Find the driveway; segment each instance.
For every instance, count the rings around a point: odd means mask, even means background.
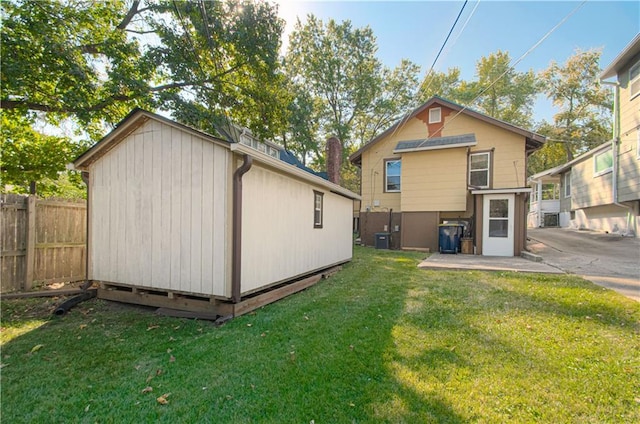
[[[528,243],[528,250],[542,257],[543,262],[569,273],[578,275],[599,285],[615,290],[624,295],[640,302],[640,239],[605,233],[556,228],[527,229]]]

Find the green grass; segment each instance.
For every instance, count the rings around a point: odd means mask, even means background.
[[[49,317],[57,302],[42,299],[2,301],[1,362],[2,422],[47,422],[118,423],[122,422],[303,423],[545,422],[562,423],[640,422],[640,304],[573,276],[484,272],[443,272],[417,269],[419,254],[356,248],[354,260],[339,273],[309,289],[216,328],[210,322],[154,316],[153,310],[94,300],[83,303],[62,318]],[[164,406],[156,399],[170,393]]]

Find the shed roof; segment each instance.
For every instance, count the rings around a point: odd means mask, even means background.
[[[325,188],[330,191],[352,199],[360,199],[360,196],[340,186],[329,181],[320,173],[314,171],[293,159],[292,153],[280,154],[279,160],[273,157],[240,143],[228,141],[154,113],[136,107],[121,121],[117,124],[115,129],[106,135],[76,159],[73,163],[74,167],[79,170],[88,171],[91,164],[98,160],[125,139],[130,134],[150,120],[155,120],[195,135],[213,143],[219,144],[234,152],[251,155],[255,160],[285,173],[294,178],[298,178]]]
[[[406,141],[401,141],[395,146],[394,153],[412,152],[419,151],[432,150],[471,146],[476,145],[477,142],[474,134],[466,134],[462,135],[426,139]]]
[[[351,155],[348,159],[355,164],[360,164],[362,153],[401,127],[409,120],[435,104],[447,107],[453,110],[507,130],[514,132],[525,137],[527,150],[536,150],[543,146],[546,140],[546,137],[531,131],[522,128],[501,120],[488,116],[464,106],[455,103],[440,97],[434,96],[424,103],[403,117],[382,133],[371,140]]]
[[[602,80],[617,76],[619,70],[623,67],[635,56],[640,53],[640,32],[634,38],[618,55],[602,72],[599,78]]]

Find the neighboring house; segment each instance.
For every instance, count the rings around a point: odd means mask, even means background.
[[[638,223],[640,219],[640,33],[601,74],[601,80],[616,77],[615,83],[604,82],[615,86],[614,138],[565,164],[544,172],[550,178],[557,178],[560,184],[560,200],[559,209],[560,226],[609,232],[638,237],[640,230]]]
[[[465,234],[472,237],[476,254],[503,256],[520,255],[526,243],[526,209],[530,188],[526,186],[526,162],[529,155],[543,145],[545,137],[485,115],[438,97],[433,97],[350,156],[350,160],[361,169],[361,202],[360,217],[361,243],[374,246],[376,233],[390,232],[392,248],[428,250],[434,252],[439,250],[439,225],[446,222],[462,222],[466,224]]]
[[[560,210],[560,177],[553,173],[561,167],[556,167],[533,175],[527,179],[532,188],[532,192],[530,197],[529,210],[527,221],[527,228],[567,226],[561,221]]]
[[[220,315],[236,315],[240,311],[233,306],[245,301],[248,296],[311,275],[352,259],[352,222],[353,202],[359,196],[305,169],[289,154],[274,144],[260,142],[245,131],[234,135],[237,142],[230,142],[136,108],[114,130],[76,160],[74,166],[88,174],[89,234],[88,279],[101,284],[98,295],[106,298],[178,309],[192,309]]]

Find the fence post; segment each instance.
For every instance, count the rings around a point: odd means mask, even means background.
[[[29,291],[32,287],[34,277],[35,255],[36,233],[35,223],[36,223],[36,195],[29,195],[27,201],[27,221],[26,254],[25,260],[26,262],[26,268],[24,286],[24,291]]]

